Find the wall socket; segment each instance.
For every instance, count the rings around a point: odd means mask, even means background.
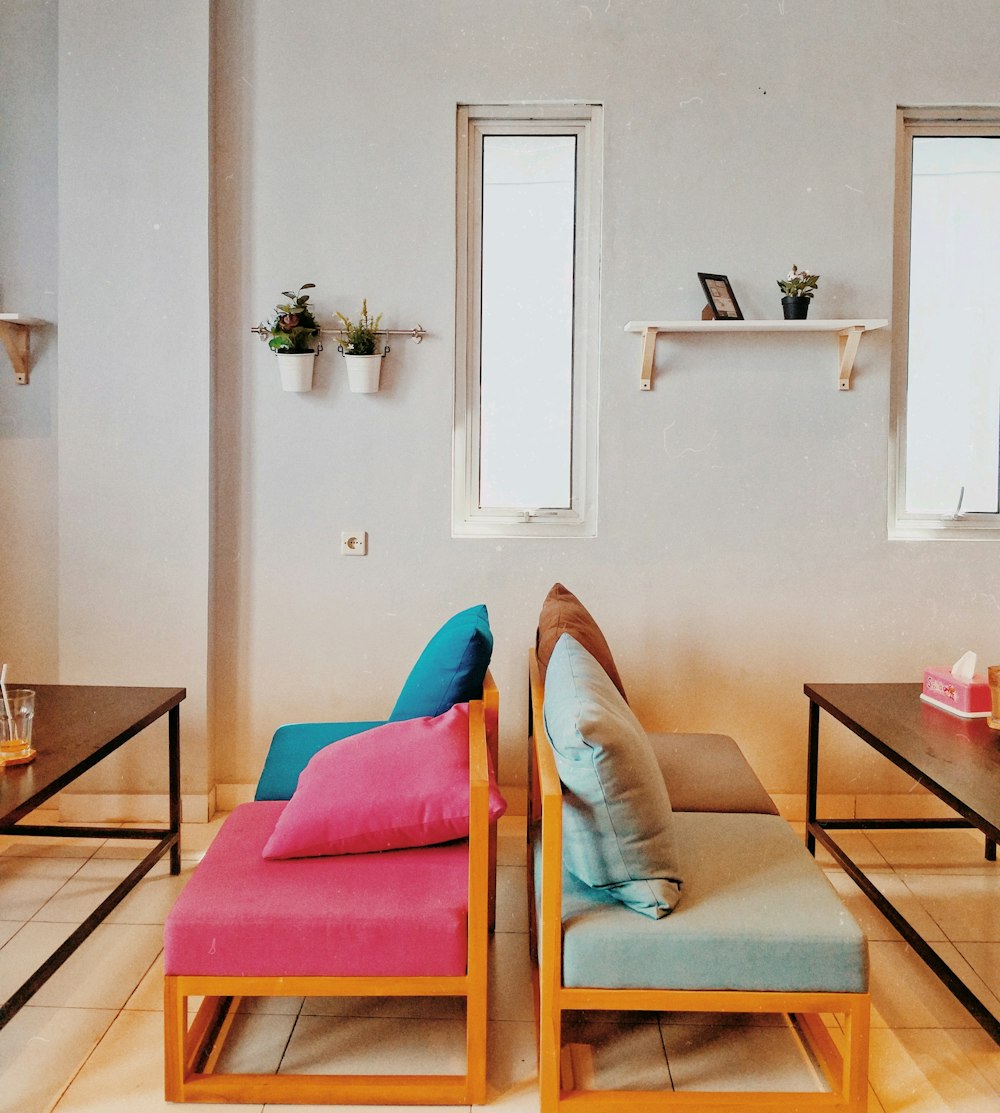
[[[367,555],[368,547],[368,539],[367,532],[362,530],[341,532],[341,555],[349,555],[362,556]]]

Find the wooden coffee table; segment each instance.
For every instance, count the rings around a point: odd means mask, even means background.
[[[32,763],[0,769],[0,834],[15,836],[35,835],[108,839],[142,839],[152,841],[152,849],[71,935],[0,1007],[0,1028],[10,1019],[168,850],[172,875],[180,872],[180,777],[179,704],[187,696],[184,688],[47,685],[19,681],[17,686],[37,691],[33,743],[38,755]],[[166,713],[168,720],[169,815],[167,828],[107,827],[27,824],[17,822]]]
[[[1000,1020],[968,987],[864,873],[829,833],[838,830],[867,830],[977,828],[985,834],[985,859],[996,862],[996,845],[1000,837],[1000,732],[989,729],[984,718],[965,720],[920,701],[920,683],[805,684],[804,690],[810,701],[809,722],[806,843],[812,853],[818,840],[911,946],[999,1045]],[[819,725],[821,708],[916,781],[946,803],[957,813],[954,818],[868,819],[823,819],[816,816],[819,761]]]

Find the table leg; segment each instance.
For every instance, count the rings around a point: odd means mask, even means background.
[[[170,871],[172,875],[180,874],[180,820],[181,816],[180,781],[180,745],[179,734],[180,712],[178,704],[168,710],[168,758],[169,780],[169,825],[171,833],[178,835],[170,849]]]
[[[997,861],[997,842],[991,838],[987,837],[985,841],[985,859],[988,861],[993,862]]]
[[[807,764],[807,783],[806,848],[814,856],[816,840],[811,828],[816,819],[818,774],[819,716],[820,709],[817,703],[810,699],[809,714]]]

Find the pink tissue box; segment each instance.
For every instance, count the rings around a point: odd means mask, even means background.
[[[948,666],[925,668],[923,686],[920,698],[924,701],[963,718],[988,717],[991,713],[991,697],[987,678],[977,673],[970,682],[956,679]]]

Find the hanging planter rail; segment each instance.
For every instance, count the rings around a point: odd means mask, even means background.
[[[410,329],[384,329],[378,330],[378,334],[384,336],[403,336],[410,337],[414,342],[419,344],[429,333],[419,324]],[[257,334],[262,341],[266,341],[270,335],[270,331],[266,325],[262,323],[250,329],[251,333]],[[342,336],[342,330],[335,329],[320,329],[321,335]]]

